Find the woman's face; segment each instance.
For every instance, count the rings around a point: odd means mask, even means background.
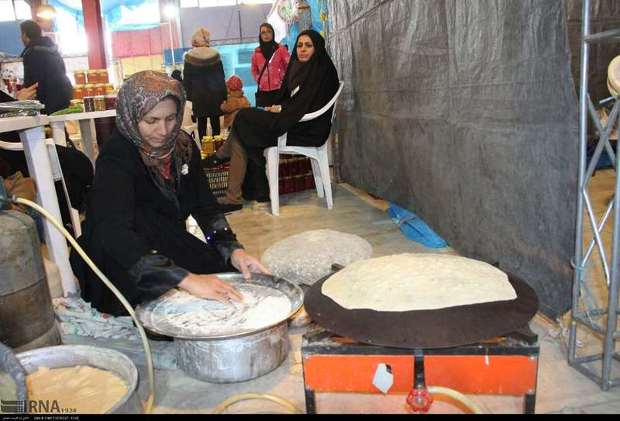
[[[273,41],[274,37],[274,35],[272,31],[269,27],[264,26],[260,28],[260,36],[262,41],[265,42],[269,42]]]
[[[148,113],[143,117],[138,126],[140,134],[145,143],[152,148],[158,148],[163,147],[176,126],[177,110],[177,103],[174,99],[166,98],[160,102]]]
[[[297,51],[297,56],[300,62],[306,62],[310,60],[315,52],[315,48],[311,38],[306,35],[302,35],[298,40],[297,47],[296,45]]]

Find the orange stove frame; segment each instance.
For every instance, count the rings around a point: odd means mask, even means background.
[[[467,394],[491,394],[515,396],[524,396],[524,413],[534,413],[535,407],[539,352],[538,343],[528,343],[510,338],[500,338],[486,343],[443,349],[412,350],[381,347],[356,343],[349,339],[336,337],[324,330],[304,335],[302,346],[302,357],[307,413],[316,413],[315,393],[381,393],[372,383],[377,366],[381,363],[389,365],[394,378],[389,394],[407,394],[413,389],[416,357],[423,358],[423,376],[427,385],[445,387]]]

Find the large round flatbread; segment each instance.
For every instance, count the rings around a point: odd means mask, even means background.
[[[346,309],[366,309],[395,312],[423,310],[432,310],[497,301],[504,301],[516,299],[516,294],[505,273],[487,263],[457,256],[436,254],[400,254],[356,262],[330,277],[322,286],[322,293]]]
[[[607,83],[610,93],[614,96],[618,96],[618,92],[620,91],[620,56],[616,56],[610,63],[608,67],[608,79]]]
[[[333,272],[331,266],[336,263],[346,267],[353,262],[370,258],[372,254],[372,247],[370,243],[359,236],[332,230],[323,229],[303,232],[280,241],[268,248],[262,256],[261,261],[274,275],[299,284],[311,285]]]

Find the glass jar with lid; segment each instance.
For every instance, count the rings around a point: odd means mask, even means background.
[[[91,97],[95,96],[95,88],[94,84],[89,83],[84,86],[84,92],[83,96],[86,97]]]
[[[79,99],[81,100],[84,96],[84,85],[76,85],[73,90],[73,98],[75,99]]]
[[[94,110],[97,111],[106,111],[106,106],[105,97],[103,96],[95,96],[94,99]]]
[[[106,84],[109,83],[109,77],[107,69],[99,69],[98,72],[98,83]]]
[[[107,95],[104,97],[105,99],[106,110],[109,110],[116,109],[117,101],[117,96],[115,95]]]
[[[84,109],[85,112],[94,112],[95,110],[94,97],[90,96],[88,97],[84,97],[83,101]]]
[[[94,87],[95,96],[101,96],[105,95],[106,91],[105,90],[105,84],[104,84],[98,83],[100,84],[95,84]]]
[[[75,70],[74,73],[75,85],[85,85],[86,83],[86,72],[83,70]]]
[[[92,69],[87,71],[88,83],[89,84],[95,84],[99,83],[99,77],[98,70],[92,70]]]

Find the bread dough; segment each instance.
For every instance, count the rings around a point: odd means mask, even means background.
[[[289,237],[274,244],[268,248],[262,256],[261,261],[269,269],[273,275],[298,284],[312,285],[319,280],[332,273],[332,265],[336,263],[346,267],[353,262],[370,258],[372,254],[372,246],[368,241],[356,235],[326,229],[303,232]]]
[[[484,262],[457,256],[438,254],[400,254],[361,261],[354,263],[330,277],[322,286],[322,293],[346,309],[366,309],[396,312],[423,310],[431,310],[496,301],[504,301],[516,299],[516,294],[505,273]]]
[[[128,387],[120,377],[108,371],[87,366],[76,366],[64,368],[51,368],[41,367],[35,372],[26,377],[29,401],[58,401],[58,406],[62,409],[73,411],[74,408],[78,414],[104,414],[117,404],[128,391]]]

